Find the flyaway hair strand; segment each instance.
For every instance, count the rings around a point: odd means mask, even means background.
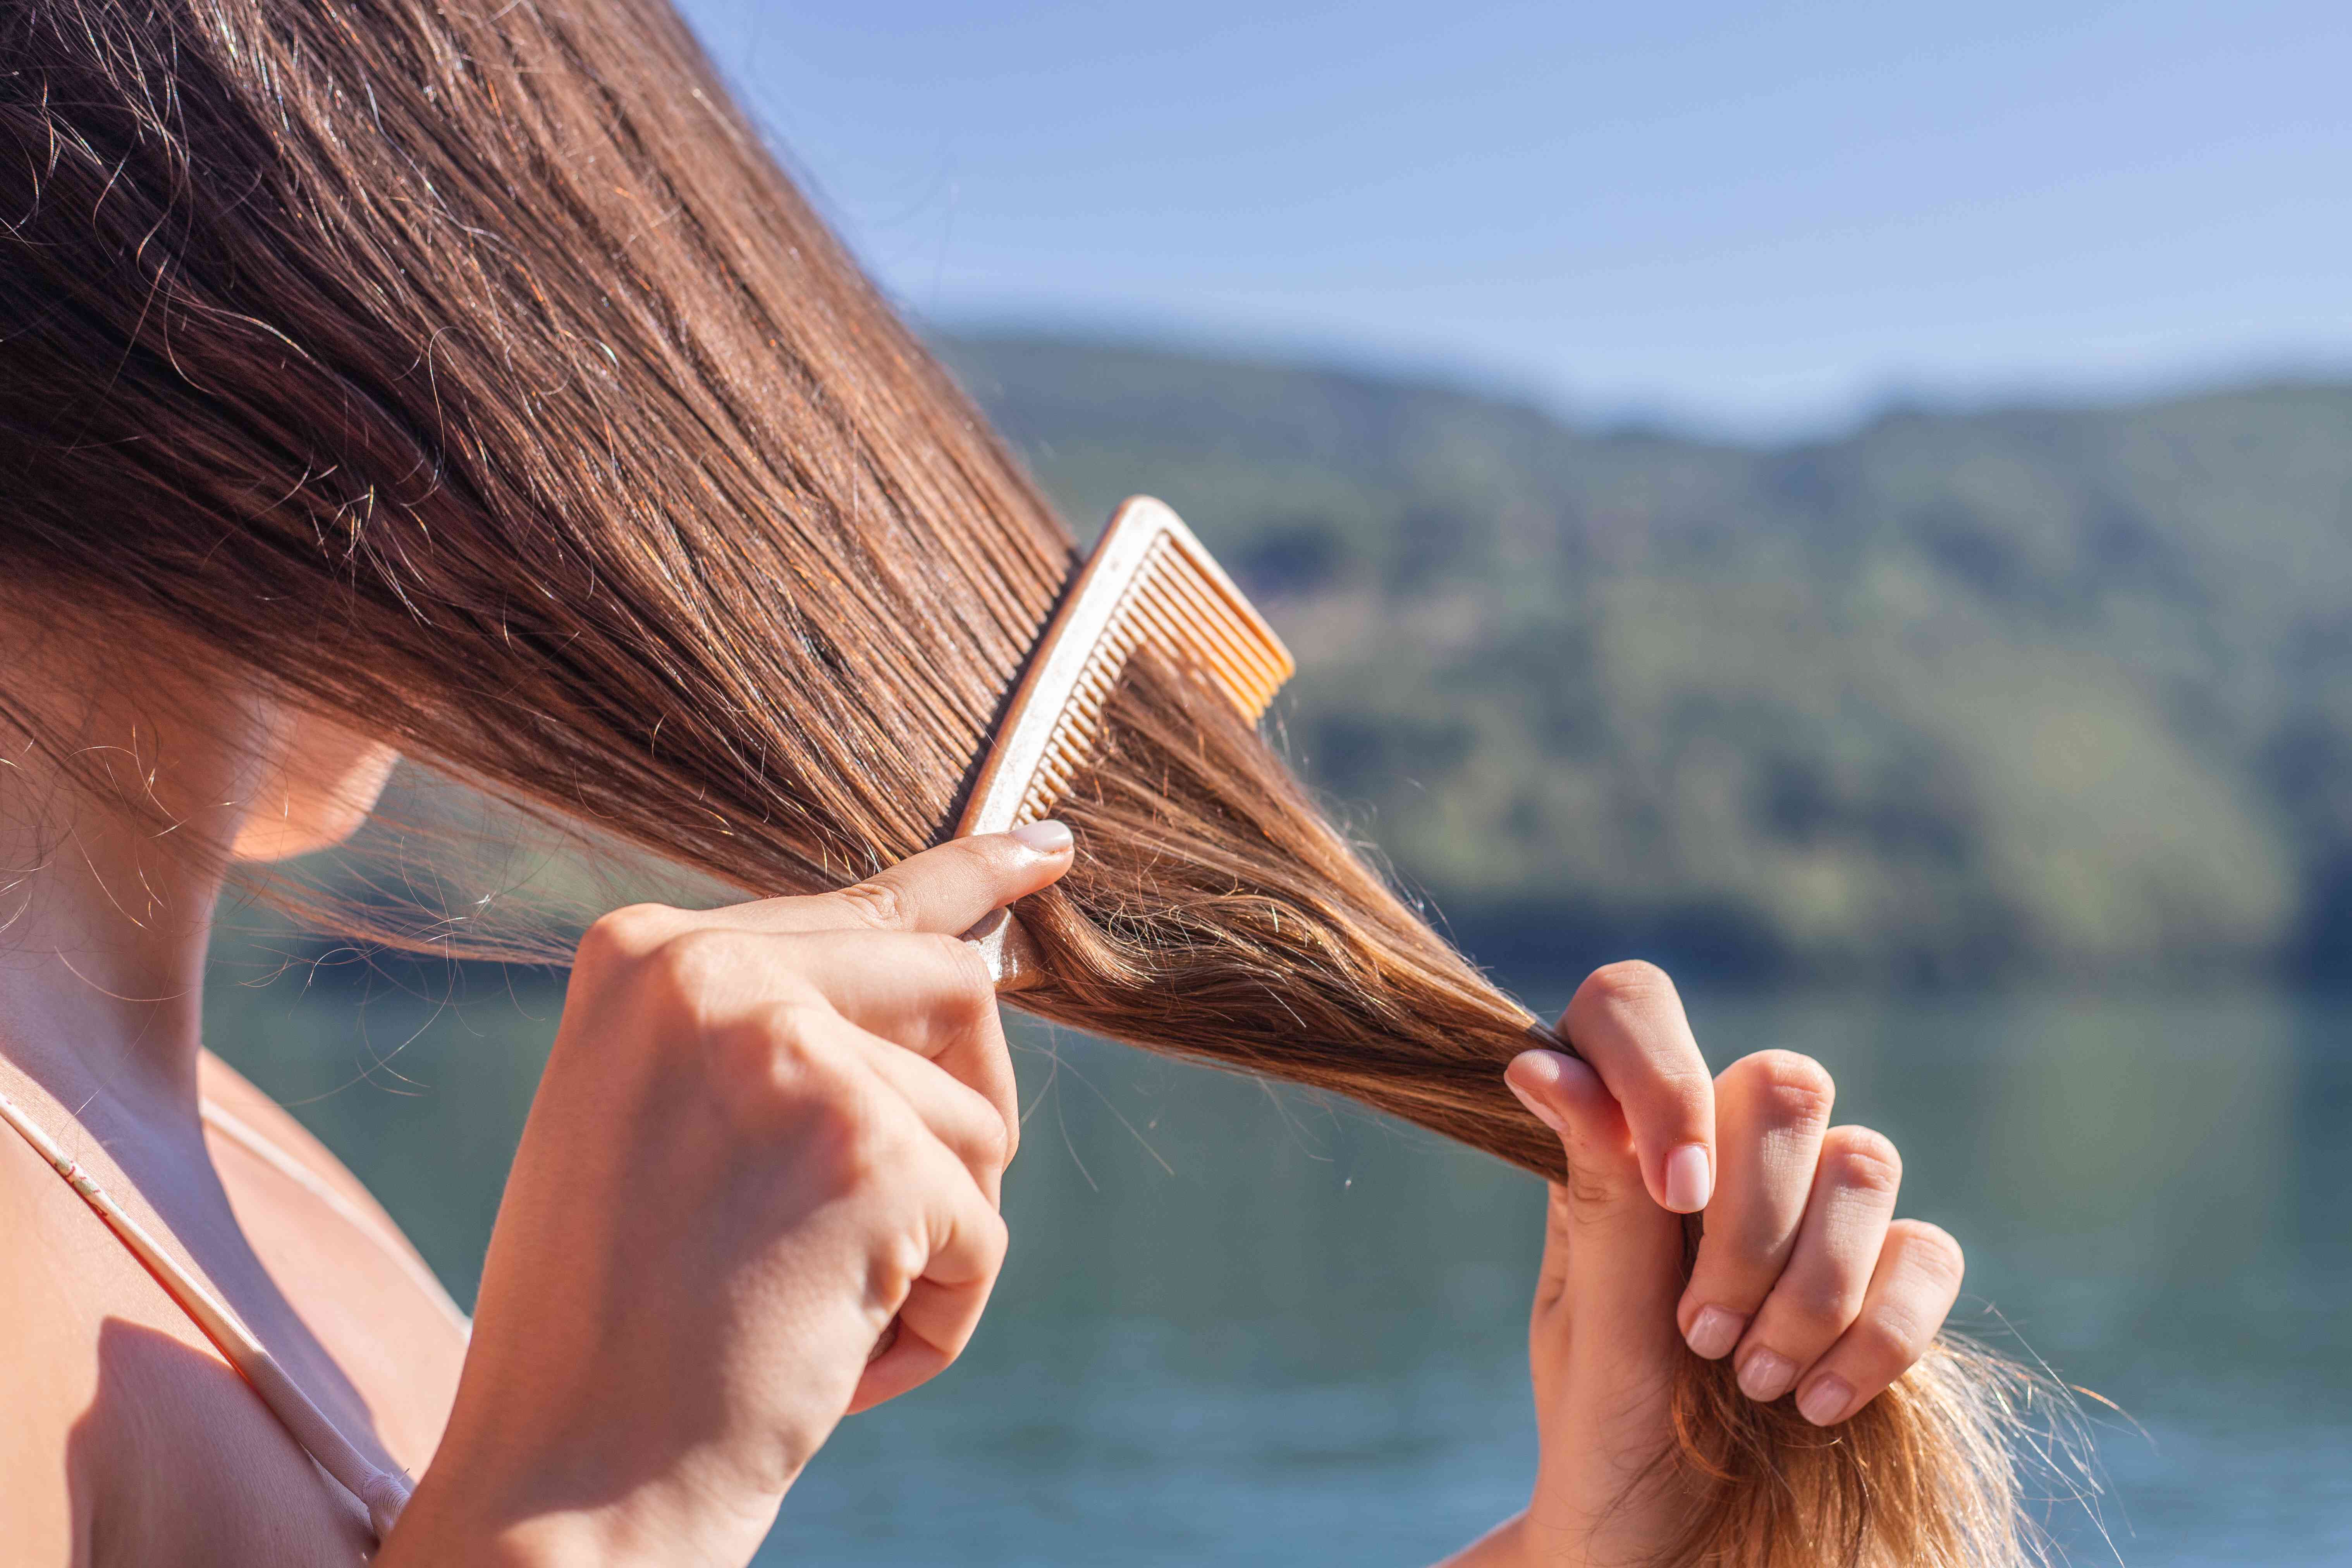
[[[0,590],[198,648],[462,780],[759,896],[840,886],[942,838],[1074,563],[1074,541],[1020,467],[794,188],[664,0],[15,0],[0,22]],[[1076,868],[1022,909],[1051,980],[1021,1003],[1052,1019],[1142,1047],[1333,1091],[1555,1177],[1559,1147],[1503,1086],[1528,1018],[1393,894],[1233,707],[1149,653],[1127,666],[1091,757],[1056,811],[1079,836]],[[1690,1359],[1676,1394],[1681,1442],[1655,1477],[1690,1504],[1673,1566],[2002,1565],[2025,1559],[2008,1432],[2025,1406],[2011,1372],[1950,1342],[1835,1434],[1738,1397],[1725,1367]]]

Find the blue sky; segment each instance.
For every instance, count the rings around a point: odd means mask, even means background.
[[[2352,5],[2304,3],[1971,4],[1272,5],[906,5],[867,0],[684,0],[689,19],[861,254],[908,310],[948,321],[1003,321],[1442,371],[1516,387],[1593,418],[1637,413],[1762,436],[1832,425],[1888,396],[2099,395],[2287,369],[2352,370]]]

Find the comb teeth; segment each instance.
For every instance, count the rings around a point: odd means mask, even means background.
[[[1042,639],[977,781],[958,835],[1004,831],[1042,818],[1057,804],[1101,737],[1106,706],[1128,664],[1139,649],[1149,646],[1227,699],[1252,723],[1258,720],[1296,666],[1277,637],[1171,510],[1150,498],[1134,498],[1120,507]]]

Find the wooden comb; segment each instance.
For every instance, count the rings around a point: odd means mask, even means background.
[[[977,777],[955,837],[1007,831],[1047,816],[1102,736],[1107,704],[1129,658],[1145,646],[1226,698],[1254,724],[1297,666],[1277,636],[1170,507],[1152,498],[1137,497],[1121,503],[1045,630]],[[987,956],[1000,990],[1020,990],[1038,978],[1034,946],[1009,910],[998,910],[965,933]]]

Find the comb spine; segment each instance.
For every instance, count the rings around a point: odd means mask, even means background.
[[[1295,661],[1272,628],[1171,510],[1151,498],[1137,497],[1123,504],[1052,620],[1008,710],[1003,731],[976,781],[957,836],[1003,830],[1043,815],[1074,777],[1102,723],[1107,704],[1126,665],[1143,642],[1157,642],[1180,659],[1191,662],[1253,723],[1262,717],[1275,692],[1295,670]]]
[[[974,784],[956,836],[1005,831],[1017,825],[1069,703],[1106,636],[1119,621],[1118,612],[1165,532],[1165,522],[1147,512],[1136,512],[1137,525],[1126,526],[1129,510],[1123,508],[1055,613],[1009,707],[997,741]]]

